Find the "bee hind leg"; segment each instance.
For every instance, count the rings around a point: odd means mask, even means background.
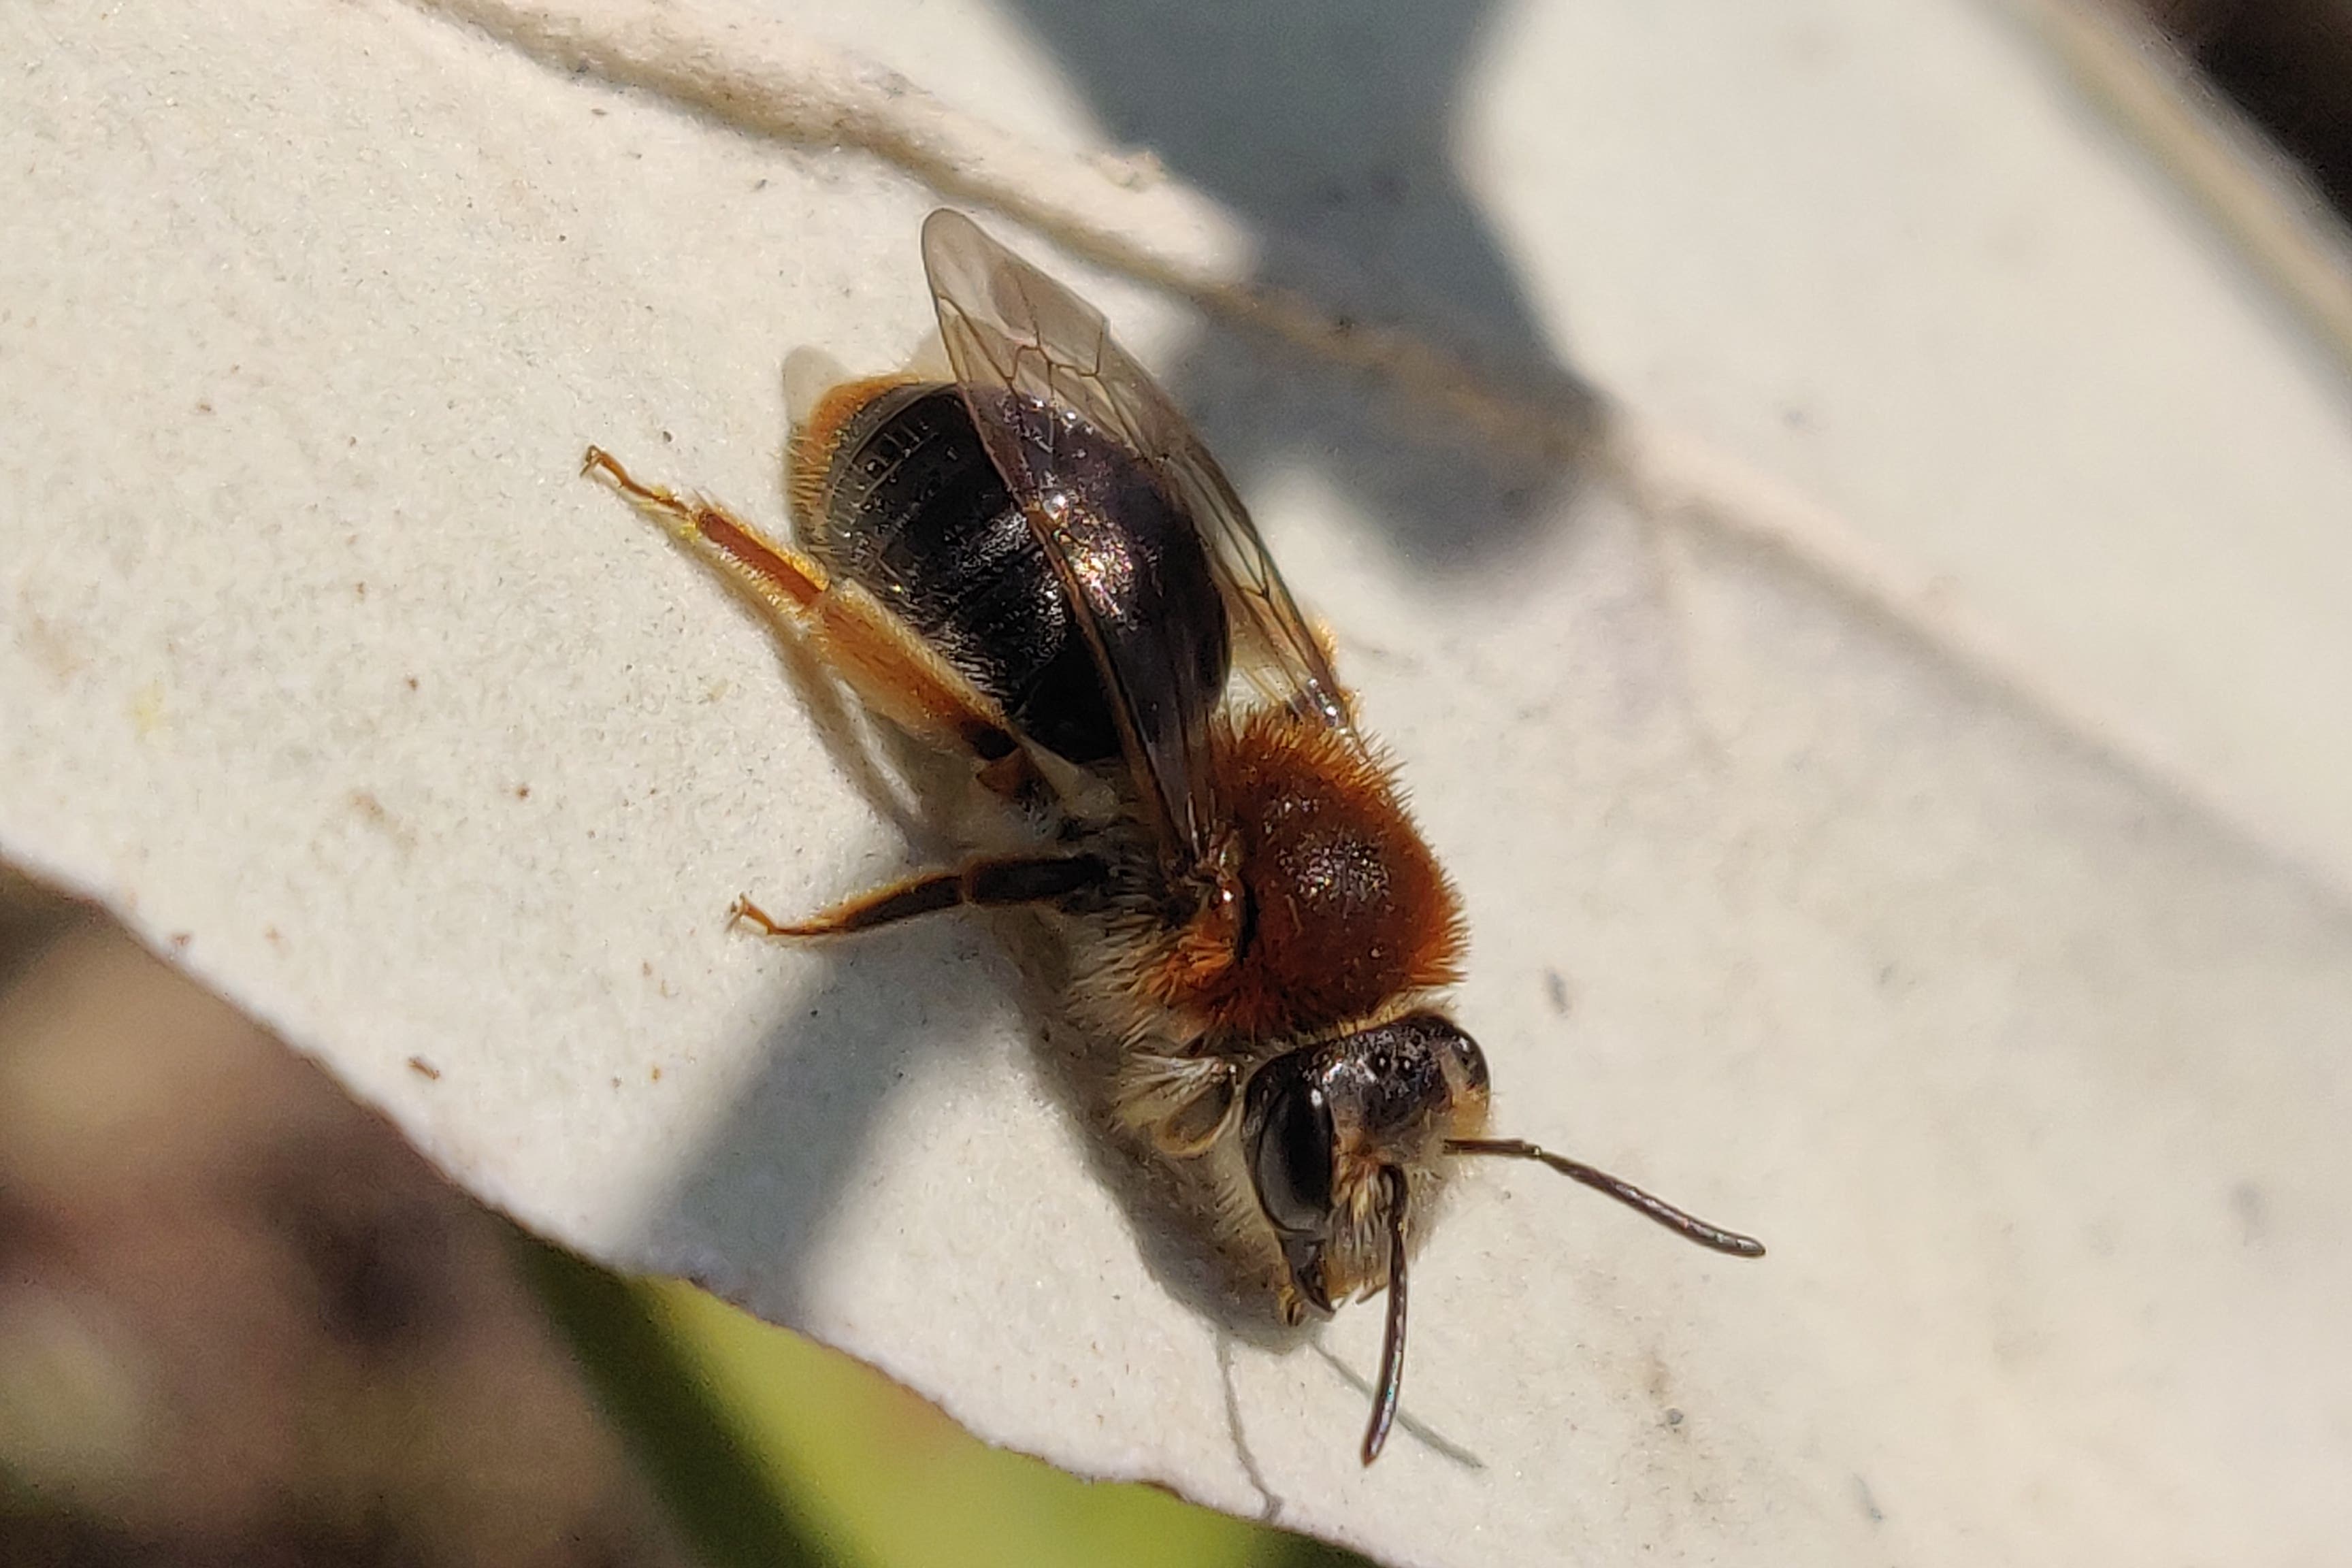
[[[1036,904],[1055,904],[1101,886],[1108,878],[1108,866],[1097,855],[1060,855],[982,859],[955,868],[909,879],[847,900],[803,921],[779,922],[746,898],[738,900],[731,917],[763,936],[777,939],[817,938],[865,931],[956,907],[996,908]]]
[[[974,759],[981,782],[997,795],[1017,802],[1045,799],[1050,794],[1000,707],[872,595],[855,582],[833,580],[820,563],[768,537],[719,504],[638,481],[612,456],[593,445],[586,449],[582,470],[610,486],[641,513],[724,574],[783,627],[805,643],[871,709],[909,733]]]

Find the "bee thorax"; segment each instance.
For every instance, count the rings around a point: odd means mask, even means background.
[[[1156,1003],[1198,1017],[1211,1032],[1261,1038],[1306,1037],[1389,1010],[1402,999],[1457,979],[1463,940],[1455,895],[1412,822],[1387,772],[1332,731],[1276,710],[1251,715],[1222,739],[1218,775],[1232,826],[1227,859],[1193,917],[1172,935],[1146,980]]]

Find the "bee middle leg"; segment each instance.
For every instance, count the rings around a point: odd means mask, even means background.
[[[1105,884],[1109,868],[1100,857],[1087,853],[978,859],[956,868],[910,879],[843,901],[803,921],[779,922],[746,898],[738,900],[732,916],[766,937],[782,939],[815,938],[859,931],[957,907],[995,908],[1055,903]]]

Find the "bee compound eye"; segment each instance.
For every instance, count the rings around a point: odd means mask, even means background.
[[[1329,1106],[1319,1085],[1303,1075],[1286,1074],[1262,1103],[1262,1115],[1255,1120],[1251,1168],[1261,1207],[1276,1228],[1292,1234],[1319,1232],[1328,1216],[1334,1186],[1335,1136]]]

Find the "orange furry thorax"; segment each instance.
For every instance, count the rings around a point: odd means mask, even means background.
[[[1465,939],[1456,895],[1410,818],[1391,772],[1349,739],[1280,710],[1260,710],[1220,735],[1215,772],[1220,813],[1229,827],[1215,889],[1200,911],[1145,965],[1142,985],[1153,1001],[1192,1016],[1210,1032],[1267,1039],[1304,1038],[1380,1015],[1408,997],[1458,981]]]

